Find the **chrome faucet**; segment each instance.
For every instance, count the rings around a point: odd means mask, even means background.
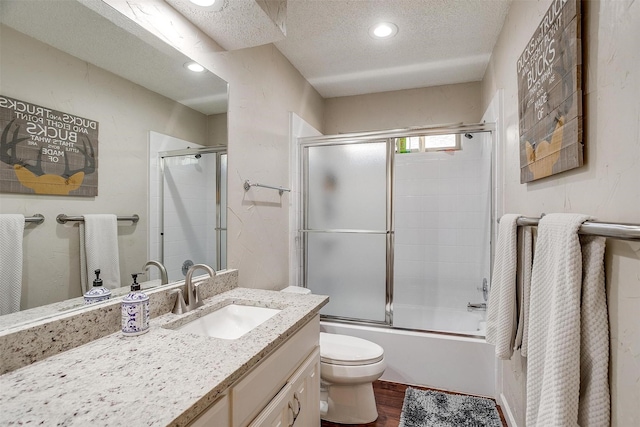
[[[152,260],[145,262],[142,271],[146,272],[151,265],[155,266],[159,269],[161,277],[161,284],[163,285],[168,284],[168,276],[167,271],[164,265],[158,261]]]
[[[194,309],[203,305],[203,302],[200,296],[199,289],[199,285],[194,285],[192,281],[193,272],[198,269],[203,269],[208,273],[210,277],[214,277],[216,274],[215,270],[209,266],[205,264],[195,264],[189,268],[186,275],[185,282],[187,289],[187,297],[185,303],[186,303],[187,311],[190,311]]]

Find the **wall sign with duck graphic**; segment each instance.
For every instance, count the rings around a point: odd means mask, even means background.
[[[579,0],[552,0],[552,3],[517,62],[519,112],[521,184],[579,167],[583,165],[582,101],[581,78],[581,16]]]
[[[55,195],[88,196],[98,196],[98,122],[47,108],[12,98],[0,95],[0,192]]]

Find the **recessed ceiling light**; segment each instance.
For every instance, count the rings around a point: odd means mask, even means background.
[[[201,65],[194,61],[189,61],[184,64],[184,67],[194,72],[204,72],[205,68]]]
[[[214,3],[215,5],[216,0],[190,0],[190,2],[196,5],[203,7],[208,7],[213,5]]]
[[[373,25],[369,30],[369,33],[371,37],[379,39],[387,39],[392,37],[396,35],[398,31],[398,27],[394,24],[389,22],[384,22]]]
[[[217,11],[215,12],[221,11],[224,7],[225,0],[188,0],[192,3],[196,5],[206,9],[210,11]]]

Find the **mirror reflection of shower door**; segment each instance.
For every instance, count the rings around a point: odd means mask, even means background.
[[[226,197],[222,198],[221,170],[226,168],[226,153],[224,161],[220,161],[222,154],[213,152],[203,152],[166,156],[162,158],[163,181],[162,204],[162,260],[167,270],[170,281],[183,280],[189,265],[203,263],[211,266],[216,270],[221,268],[221,256],[226,254],[221,254],[221,232],[226,229],[226,221],[222,223],[222,211],[226,210]]]
[[[321,313],[329,316],[386,323],[390,322],[387,301],[388,256],[391,236],[389,214],[389,170],[387,160],[391,153],[390,142],[386,140],[351,143],[338,143],[331,145],[303,146],[305,187],[306,195],[304,202],[305,284],[315,294],[331,295],[331,300]]]

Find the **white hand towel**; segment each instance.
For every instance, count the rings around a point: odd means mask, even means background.
[[[103,281],[103,285],[111,290],[121,287],[120,278],[119,259],[117,235],[117,216],[110,214],[92,214],[84,216],[84,221],[80,223],[80,246],[81,268],[81,281],[84,293],[90,289],[95,276],[93,271],[100,269],[100,277]]]
[[[504,214],[500,220],[497,245],[495,256],[488,307],[486,341],[495,345],[496,357],[502,359],[510,359],[513,350],[516,326],[516,283],[517,261],[517,226],[516,221],[520,215],[512,214]]]
[[[25,223],[25,216],[18,214],[2,214],[0,217],[0,315],[9,314],[20,310],[20,304],[22,284],[23,244],[23,235]]]
[[[527,380],[526,392],[527,398],[526,423],[528,427],[577,426],[580,414],[581,426],[609,426],[608,360],[609,342],[601,327],[607,328],[602,265],[603,250],[596,248],[605,244],[601,238],[585,249],[584,257],[577,232],[581,224],[590,217],[578,214],[549,214],[540,219],[532,273],[530,305]],[[595,305],[597,314],[591,313],[589,305]],[[586,400],[579,402],[581,390]],[[584,324],[581,332],[581,317]],[[582,418],[590,418],[583,423]],[[585,265],[583,276],[583,260]]]

